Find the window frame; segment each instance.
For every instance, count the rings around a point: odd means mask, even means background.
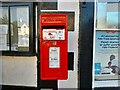
[[[10,35],[10,7],[15,7],[24,6],[28,6],[29,10],[29,51],[10,51],[10,49],[7,51],[0,51],[1,55],[4,56],[34,56],[36,51],[35,50],[36,43],[35,42],[35,34],[36,36],[35,27],[35,20],[34,16],[36,15],[33,15],[34,11],[34,5],[31,1],[30,3],[26,2],[19,2],[15,3],[4,3],[0,4],[0,7],[8,7],[8,32]],[[11,45],[11,42],[10,43]]]

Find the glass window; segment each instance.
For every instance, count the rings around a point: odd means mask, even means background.
[[[119,8],[119,2],[106,2],[101,1],[96,3],[96,16],[95,16],[97,20],[96,21],[96,27],[98,28],[95,28],[95,37],[94,35],[95,40],[94,45],[95,45],[94,50],[95,50],[94,55],[94,77],[95,81],[100,80],[118,80],[120,75],[120,64],[119,55],[118,51],[119,51],[120,44],[119,39],[120,41],[120,32],[119,27],[120,29],[119,22],[120,24],[119,17],[119,13],[120,15]]]
[[[14,51],[29,51],[29,10],[28,6],[23,6],[21,7],[11,7],[10,9],[11,13],[10,11],[11,26],[10,24],[11,28],[11,50]]]
[[[96,7],[97,11],[97,28],[100,29],[104,28],[117,29],[119,28],[119,22],[118,18],[119,14],[120,13],[118,9],[119,3],[115,2],[117,3],[113,2],[100,2],[98,3],[97,4],[97,9]]]
[[[2,15],[0,15],[0,51],[2,51],[2,55],[19,55],[17,56],[21,55],[23,56],[30,55],[34,55],[35,49],[35,32],[33,28],[34,28],[33,23],[34,23],[33,20],[33,3],[3,3],[1,7],[0,5],[0,13],[2,13]]]

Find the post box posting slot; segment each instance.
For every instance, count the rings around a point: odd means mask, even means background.
[[[68,50],[68,40],[67,23],[67,15],[65,14],[41,14],[40,17],[40,65],[41,79],[44,80],[55,80],[62,79],[60,80],[67,79],[68,75],[68,52],[67,54]]]

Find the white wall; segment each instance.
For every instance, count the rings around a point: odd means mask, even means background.
[[[1,78],[0,79],[0,84],[6,85],[10,85],[25,86],[29,86],[36,87],[37,85],[37,59],[34,55],[34,57],[23,57],[7,56],[1,56],[0,59],[0,64],[2,69],[0,69],[0,73],[1,73],[3,74],[0,74],[0,77],[3,77]]]
[[[78,69],[78,41],[79,27],[79,0],[59,0],[58,6],[58,10],[67,11],[74,11],[75,13],[75,19],[74,30],[73,32],[69,32],[68,35],[68,48],[69,52],[74,52],[74,71],[69,71],[68,76],[68,80],[58,80],[58,88],[78,88],[78,71],[77,73]]]

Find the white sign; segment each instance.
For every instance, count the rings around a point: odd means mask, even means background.
[[[60,47],[50,47],[49,50],[49,68],[60,68]]]
[[[8,32],[8,25],[0,25],[0,34],[7,34]]]
[[[8,50],[7,45],[7,34],[5,35],[6,34],[2,34],[4,35],[0,34],[0,50]]]
[[[46,40],[65,40],[65,30],[63,29],[56,29],[58,30],[54,29],[43,29],[43,39]]]
[[[0,25],[0,50],[8,50],[7,43],[7,39],[8,29],[8,25],[2,25],[4,24]]]

